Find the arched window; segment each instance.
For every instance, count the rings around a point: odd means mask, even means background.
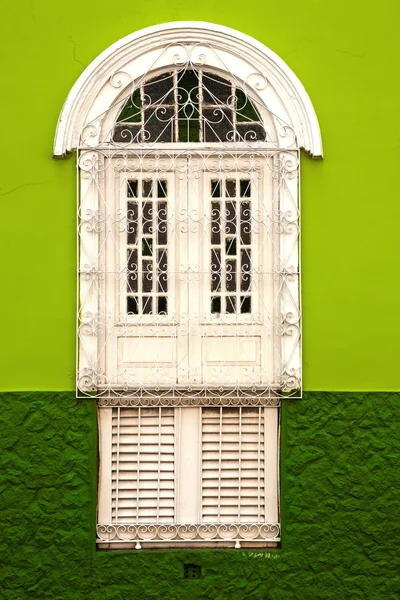
[[[143,30],[115,44],[89,66],[71,91],[60,117],[55,144],[56,157],[77,149],[80,197],[79,221],[78,396],[97,396],[101,409],[101,481],[113,481],[110,489],[104,484],[99,506],[99,545],[179,543],[274,544],[280,539],[277,483],[278,411],[281,397],[301,394],[299,263],[299,156],[301,147],[313,156],[322,156],[318,123],[307,93],[287,65],[263,45],[233,30],[202,23],[173,23]]]
[[[220,143],[266,141],[266,134],[261,117],[255,105],[236,81],[227,79],[206,70],[186,66],[153,76],[137,85],[132,93],[127,98],[117,118],[112,136],[113,142],[129,144],[135,143],[176,142],[199,142]]]

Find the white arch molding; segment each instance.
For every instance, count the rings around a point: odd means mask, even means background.
[[[261,83],[254,78],[253,92],[271,113],[282,123],[288,124],[294,131],[298,147],[303,149],[314,158],[322,158],[323,154],[320,130],[316,114],[306,90],[291,69],[274,52],[253,38],[230,28],[203,22],[184,21],[163,24],[146,28],[131,34],[115,43],[98,56],[85,70],[70,91],[59,118],[54,145],[54,157],[64,157],[79,147],[85,127],[92,126],[90,146],[94,147],[99,144],[101,132],[113,106],[125,87],[124,78],[127,77],[126,85],[142,77],[156,64],[156,69],[179,65],[179,52],[183,52],[187,47],[197,47],[197,60],[200,65],[203,51],[205,47],[218,51],[218,64],[210,57],[207,64],[223,72],[226,65],[226,71],[249,83],[252,76],[260,75],[265,79]]]

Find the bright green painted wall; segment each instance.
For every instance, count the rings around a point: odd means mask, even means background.
[[[208,550],[199,551],[167,550],[96,553],[94,548],[97,456],[95,400],[76,401],[73,393],[38,394],[0,394],[0,500],[1,522],[0,551],[0,598],[6,600],[392,600],[399,600],[400,585],[399,522],[400,502],[398,468],[400,441],[399,394],[367,394],[306,393],[303,401],[284,401],[282,436],[282,548],[274,551]],[[183,581],[183,563],[201,564],[202,578],[196,581]]]
[[[71,0],[66,3],[47,0],[3,0],[0,28],[2,67],[1,123],[0,253],[2,257],[0,313],[3,321],[0,364],[5,367],[0,382],[1,390],[48,389],[74,389],[75,210],[74,161],[53,161],[50,154],[58,114],[69,90],[86,65],[111,43],[135,30],[160,22],[184,19],[211,21],[234,27],[262,41],[282,57],[302,80],[314,103],[321,124],[326,157],[322,163],[304,159],[302,176],[303,244],[304,371],[306,389],[398,390],[397,357],[400,321],[393,318],[399,292],[397,249],[399,206],[396,190],[400,152],[400,122],[397,115],[399,84],[398,0],[376,2],[305,0],[254,0],[248,5],[232,0],[203,0],[195,4],[177,0],[110,4],[109,0]]]

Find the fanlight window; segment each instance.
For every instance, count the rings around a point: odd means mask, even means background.
[[[134,90],[125,103],[118,117],[113,134],[113,141],[125,143],[161,142],[249,142],[266,140],[266,133],[259,114],[254,104],[238,85],[214,73],[191,69],[185,69],[178,71],[163,73],[149,79]]]

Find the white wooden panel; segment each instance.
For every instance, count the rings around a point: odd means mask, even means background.
[[[177,518],[179,523],[196,523],[200,522],[200,498],[201,456],[200,433],[200,423],[201,409],[198,407],[186,407],[177,409],[179,422],[179,457],[177,461],[178,475],[178,486],[177,497],[178,501],[177,510]]]
[[[208,365],[224,365],[228,366],[243,365],[260,365],[260,354],[261,338],[250,338],[230,337],[229,336],[220,338],[204,337],[202,340],[204,348],[206,363]]]
[[[202,408],[202,521],[207,522],[265,522],[265,479],[264,463],[265,455],[264,409],[260,408]]]
[[[134,364],[151,365],[154,369],[154,363],[159,363],[172,365],[176,365],[176,341],[170,337],[160,337],[118,338],[118,351],[120,359],[120,365],[127,366]]]
[[[112,473],[111,494],[112,522],[121,523],[174,523],[175,507],[174,484],[175,474],[174,409],[156,408],[114,408],[112,412]],[[131,436],[132,430],[137,435]]]
[[[264,410],[265,420],[265,456],[264,460],[265,468],[265,515],[267,522],[276,523],[279,521],[279,415],[278,408],[269,408]]]
[[[112,473],[112,460],[111,456],[112,438],[112,408],[103,408],[98,411],[99,435],[99,469],[98,510],[98,524],[107,524],[111,522],[111,495]]]

